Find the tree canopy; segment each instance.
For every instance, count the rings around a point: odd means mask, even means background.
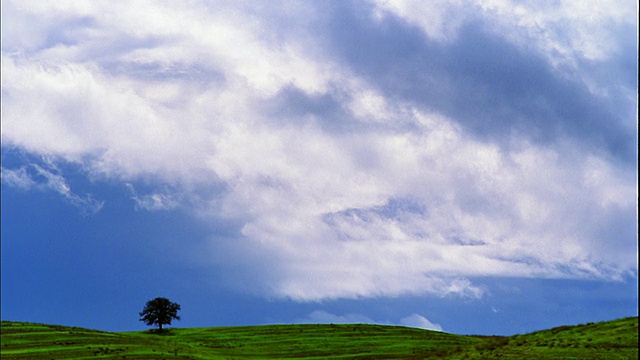
[[[144,322],[148,325],[157,325],[160,332],[162,330],[163,325],[170,325],[173,319],[180,320],[180,317],[176,314],[181,308],[179,304],[172,302],[168,299],[163,297],[158,297],[148,301],[145,306],[142,312],[139,313],[140,317],[140,321]]]

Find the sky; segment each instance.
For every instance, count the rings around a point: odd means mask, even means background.
[[[2,1],[1,85],[2,197],[1,319],[50,323],[114,331],[145,330],[138,316],[146,301],[162,295],[182,305],[180,327],[308,323],[371,323],[410,326],[461,334],[512,335],[562,325],[609,320],[638,314],[638,20],[636,1],[379,0],[337,1],[54,1]]]

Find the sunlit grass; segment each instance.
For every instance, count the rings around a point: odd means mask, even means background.
[[[435,358],[466,359],[497,358],[509,359],[528,358],[565,359],[569,358],[590,359],[638,359],[638,317],[632,317],[613,321],[575,326],[566,326],[528,334],[504,337],[465,336],[405,327],[357,324],[353,325],[282,325],[172,329],[160,334],[150,331],[113,333],[64,326],[2,321],[1,359],[248,359],[284,358],[293,359],[412,359]]]

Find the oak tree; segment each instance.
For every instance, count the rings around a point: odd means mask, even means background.
[[[163,297],[158,297],[148,301],[145,306],[142,312],[139,313],[140,317],[140,321],[144,322],[148,325],[157,325],[161,333],[163,325],[170,325],[173,319],[180,320],[180,317],[176,314],[180,309],[180,305]]]

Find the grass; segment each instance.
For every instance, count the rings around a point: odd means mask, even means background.
[[[613,321],[573,326],[565,326],[533,333],[506,337],[466,336],[404,327],[360,324],[350,325],[276,325],[241,327],[175,328],[159,334],[151,331],[113,333],[74,327],[18,322],[2,321],[0,354],[3,359],[292,359],[422,359],[426,358],[457,359],[520,359],[524,358],[553,359],[638,359],[638,316]]]

